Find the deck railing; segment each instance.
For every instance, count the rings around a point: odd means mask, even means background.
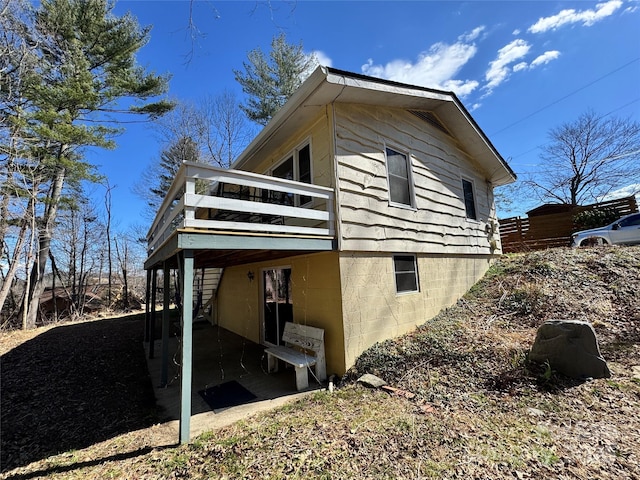
[[[330,188],[277,178],[244,171],[223,169],[211,166],[189,162],[183,162],[155,218],[147,236],[149,254],[157,248],[178,229],[190,228],[217,231],[237,231],[318,236],[335,236],[334,207],[334,191]]]

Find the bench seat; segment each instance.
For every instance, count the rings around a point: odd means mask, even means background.
[[[320,381],[326,380],[326,367],[324,358],[324,330],[313,327],[286,322],[283,336],[284,346],[273,346],[266,349],[268,368],[268,372],[274,372],[278,370],[278,359],[295,367],[296,377],[296,387],[298,391],[306,389],[309,387],[307,369],[311,367],[315,367],[316,378]],[[313,354],[307,353],[312,350]]]

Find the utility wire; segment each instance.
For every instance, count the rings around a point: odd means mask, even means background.
[[[512,163],[516,159],[541,148],[551,143],[547,141],[545,144],[539,145],[517,155],[509,157],[509,163]],[[610,111],[602,116],[602,118],[606,117],[636,102],[640,101],[640,97],[635,99],[628,102],[621,106]],[[540,164],[533,164],[532,166],[537,166]]]
[[[623,65],[613,70],[612,70],[598,78],[567,94],[540,108],[520,119],[489,135],[491,137],[495,136],[516,125],[547,109],[585,89],[591,86],[609,76],[619,71],[640,60],[640,56]]]

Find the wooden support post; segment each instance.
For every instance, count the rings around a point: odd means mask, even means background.
[[[157,269],[153,268],[152,271],[152,283],[151,306],[151,318],[149,332],[149,358],[152,359],[154,358],[155,350],[155,344],[156,336],[155,332],[156,318],[156,302],[157,280]]]
[[[150,316],[150,306],[151,284],[151,270],[146,270],[147,276],[146,288],[145,301],[145,325],[144,338],[144,342],[149,342]]]
[[[166,387],[168,382],[168,368],[169,346],[170,311],[169,307],[170,301],[170,268],[168,267],[168,263],[165,259],[163,266],[163,302],[162,325],[162,356],[160,387]]]
[[[181,402],[179,428],[180,432],[179,437],[180,444],[188,443],[190,439],[190,431],[192,376],[192,330],[193,314],[192,310],[193,292],[194,268],[194,255],[193,250],[183,250],[182,287],[183,290],[182,295],[183,300],[182,317],[182,348],[181,371]]]

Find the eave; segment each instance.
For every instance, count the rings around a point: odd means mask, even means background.
[[[357,104],[407,109],[426,110],[435,113],[452,133],[464,149],[486,173],[487,179],[494,186],[504,185],[516,181],[516,175],[499,153],[454,93],[450,92],[404,84],[325,67],[318,67],[240,156],[232,167],[243,170],[252,170],[269,150],[289,139],[299,127],[317,117],[329,104]]]

